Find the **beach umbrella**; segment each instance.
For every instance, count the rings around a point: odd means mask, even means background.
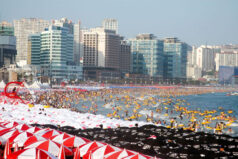
[[[98,159],[104,158],[105,155],[112,152],[118,151],[122,150],[121,149],[111,145],[105,145],[94,149],[83,156],[83,158]]]
[[[34,148],[26,148],[28,149],[23,149],[13,153],[9,155],[7,159],[57,159],[57,158],[48,152],[46,151]]]
[[[4,129],[0,130],[0,136],[5,133],[11,130],[14,130],[16,128],[2,128]]]
[[[56,130],[50,129],[52,130],[48,131],[41,136],[48,139],[50,138],[50,137],[61,134],[61,132]]]
[[[25,141],[28,137],[33,136],[33,134],[28,132],[22,132],[20,133],[10,137],[9,140],[10,143],[15,142],[13,143],[18,142]]]
[[[39,132],[37,131],[41,130],[41,128],[35,127],[31,127],[25,131],[28,131],[26,132],[34,133]]]
[[[152,157],[144,155],[137,153],[139,154],[132,155],[127,157],[121,158],[124,159],[151,159]]]
[[[28,130],[28,129],[31,127],[26,124],[20,124],[15,127],[18,129],[24,131]]]
[[[17,127],[15,126],[19,125],[19,123],[14,121],[15,122],[6,123],[8,124],[4,125],[4,126],[8,128]]]
[[[106,144],[99,142],[93,141],[88,143],[87,143],[79,147],[80,155],[80,157],[82,157],[86,154],[90,152],[90,151],[94,149],[105,145]]]
[[[8,139],[13,136],[17,135],[21,133],[22,132],[16,129],[14,129],[9,131],[8,131],[0,135],[0,142],[3,144],[5,144]]]
[[[22,144],[25,148],[26,147],[36,142],[41,141],[46,141],[47,139],[41,136],[35,135],[33,136],[32,136],[26,139]]]
[[[64,140],[70,137],[72,137],[72,136],[66,133],[61,133],[63,134],[56,135],[50,138],[51,140],[57,142],[61,144],[61,142],[62,144]]]
[[[72,159],[80,159],[80,152],[79,147],[77,147],[75,152],[74,153],[74,158]]]
[[[73,137],[66,138],[63,142],[64,145],[68,147],[78,147],[87,143],[91,141],[85,138],[81,137],[71,136]]]
[[[58,155],[60,148],[60,144],[50,140],[45,140],[47,141],[39,141],[32,144],[26,147],[27,148],[36,148],[44,150],[49,152],[56,156],[58,156]],[[73,155],[72,150],[65,146],[64,147],[65,155],[68,156],[69,156]]]
[[[51,130],[50,128],[45,128],[43,129],[39,130],[33,134],[41,136],[43,135],[47,132]]]
[[[0,126],[0,131],[4,129],[6,129],[6,127],[1,125]]]
[[[60,146],[60,150],[58,155],[58,159],[65,159],[64,145],[63,144]]]
[[[3,154],[4,159],[8,159],[8,155],[12,154],[11,153],[11,149],[9,141],[7,141],[5,145],[4,152],[4,156]]]
[[[136,154],[132,151],[130,151],[126,149],[124,149],[122,150],[109,153],[103,157],[106,159],[116,159],[114,158],[119,159],[120,159],[124,157],[130,156]]]

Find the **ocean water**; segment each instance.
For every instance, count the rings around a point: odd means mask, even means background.
[[[195,110],[203,112],[203,111],[207,110],[209,111],[216,110],[216,113],[212,114],[213,117],[218,116],[223,112],[228,115],[234,117],[238,118],[238,96],[227,96],[226,93],[208,93],[210,94],[192,95],[175,97],[169,98],[172,100],[172,104],[159,103],[158,100],[166,101],[166,98],[153,95],[149,95],[142,98],[138,95],[131,95],[135,98],[127,108],[125,102],[120,100],[115,100],[116,97],[121,97],[121,95],[116,96],[112,99],[106,103],[99,97],[96,98],[93,103],[98,105],[98,109],[97,114],[101,114],[107,116],[108,114],[112,114],[115,110],[115,108],[119,106],[120,108],[117,113],[118,117],[115,118],[121,118],[121,119],[125,118],[125,110],[128,110],[128,114],[129,116],[133,115],[133,111],[135,108],[135,104],[133,104],[133,101],[137,100],[137,102],[141,107],[136,111],[142,116],[137,120],[142,121],[146,121],[146,116],[150,116],[153,110],[154,121],[164,121],[167,123],[162,125],[166,126],[170,125],[170,120],[175,117],[178,124],[184,124],[184,127],[190,123],[190,118],[186,118],[185,115],[182,120],[179,118],[180,112],[171,111],[173,107],[179,100],[183,100],[183,102],[180,102],[181,106],[185,107],[189,110]],[[83,100],[78,104],[74,106],[80,110],[85,112],[89,110],[92,104],[92,100]],[[228,121],[213,120],[210,124],[205,125],[201,125],[201,128],[197,131],[203,131],[207,132],[214,133],[214,129],[209,129],[206,127],[215,127],[216,123],[221,122],[228,123]],[[232,124],[222,131],[225,133],[227,132],[228,128],[232,128],[233,131],[232,136],[238,136],[238,123],[236,119]],[[153,97],[157,103],[155,104],[149,103],[148,105],[144,105],[144,100]],[[195,120],[202,123],[203,117],[198,115]],[[156,108],[163,108],[161,112],[156,112]],[[228,114],[228,110],[232,110],[232,113]],[[87,106],[83,108],[82,105]],[[167,107],[169,109],[163,109]]]

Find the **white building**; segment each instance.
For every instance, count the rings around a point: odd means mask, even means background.
[[[110,30],[112,30],[116,32],[117,35],[118,31],[118,21],[115,19],[104,19],[102,23],[102,27],[105,29]]]
[[[203,72],[205,72],[214,71],[215,67],[215,50],[213,48],[202,45],[201,47],[200,45],[200,47],[196,49],[196,64],[197,64],[199,68],[201,68]]]
[[[227,51],[221,51],[221,53],[217,53],[215,59],[216,67],[216,71],[219,71],[219,67],[222,66],[238,66],[238,51],[235,51],[229,50],[229,52]]]
[[[14,31],[16,38],[16,46],[17,52],[16,61],[25,60],[26,62],[27,58],[27,54],[28,40],[28,36],[31,34],[39,33],[49,26],[49,21],[44,20],[40,19],[32,18],[26,19],[28,18],[23,18],[19,20],[14,20]]]
[[[186,71],[187,78],[192,79],[198,80],[198,79],[202,77],[202,70],[197,64],[197,55],[196,53],[197,49],[194,45],[192,48],[192,51],[189,51],[187,55],[187,71],[186,69],[187,73]]]

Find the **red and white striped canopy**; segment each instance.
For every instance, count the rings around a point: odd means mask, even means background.
[[[114,158],[118,159],[122,159],[123,157],[127,157],[133,155],[135,155],[135,152],[125,149],[122,150],[109,153],[104,156],[105,159],[116,159]]]
[[[27,148],[36,148],[44,150],[51,153],[56,156],[58,156],[60,148],[60,144],[50,140],[45,140],[47,141],[39,141],[32,144],[26,147]],[[73,154],[73,153],[71,149],[65,146],[64,147],[65,155],[68,156],[74,155]]]
[[[26,147],[36,142],[41,141],[46,141],[47,139],[41,136],[35,135],[33,136],[32,136],[26,139],[24,143],[23,141],[23,146]]]
[[[99,142],[95,141],[92,141],[94,142],[90,142],[83,145],[79,147],[80,155],[80,157],[82,157],[86,154],[90,152],[92,150],[99,147],[106,145],[107,144]]]
[[[22,132],[16,129],[14,129],[9,131],[8,131],[0,135],[0,142],[4,145],[9,138],[15,135],[17,135],[21,133]]]
[[[53,136],[61,134],[62,132],[55,130],[51,129],[51,130],[43,134],[42,137],[49,139]]]
[[[12,142],[17,143],[18,143],[18,146],[21,147],[23,146],[23,142],[27,140],[29,137],[33,136],[33,134],[28,132],[23,132],[19,134],[17,134],[15,135],[10,137],[9,140],[10,143],[14,143]]]
[[[70,137],[72,137],[72,136],[66,133],[61,133],[63,134],[56,135],[50,138],[51,140],[56,142],[62,144],[64,140]]]
[[[91,141],[85,138],[81,137],[71,136],[73,137],[66,138],[63,142],[64,145],[68,147],[78,147],[85,144],[89,142],[91,142]]]
[[[96,159],[100,159],[104,158],[105,155],[112,152],[120,151],[121,149],[117,147],[110,145],[106,145],[96,148],[89,152],[85,155],[84,156],[85,158]]]
[[[19,123],[14,121],[15,122],[11,122],[9,123],[3,125],[8,128],[15,127],[18,125],[19,125]]]
[[[35,127],[31,127],[25,131],[28,131],[26,132],[34,133],[39,132],[37,131],[41,130],[41,128]]]
[[[30,127],[29,125],[25,124],[20,124],[15,127],[18,129],[24,131],[28,130]]]
[[[57,159],[57,158],[48,152],[46,152],[46,151],[34,148],[27,148],[29,149],[24,149],[17,151],[13,153],[8,156],[8,159],[47,159],[45,158],[50,159]]]

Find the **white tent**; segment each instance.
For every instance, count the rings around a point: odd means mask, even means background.
[[[4,81],[2,80],[0,83],[0,89],[6,88],[5,87],[6,85]]]
[[[38,89],[42,88],[41,87],[41,86],[38,81],[35,81],[31,86],[30,84],[29,88]]]

